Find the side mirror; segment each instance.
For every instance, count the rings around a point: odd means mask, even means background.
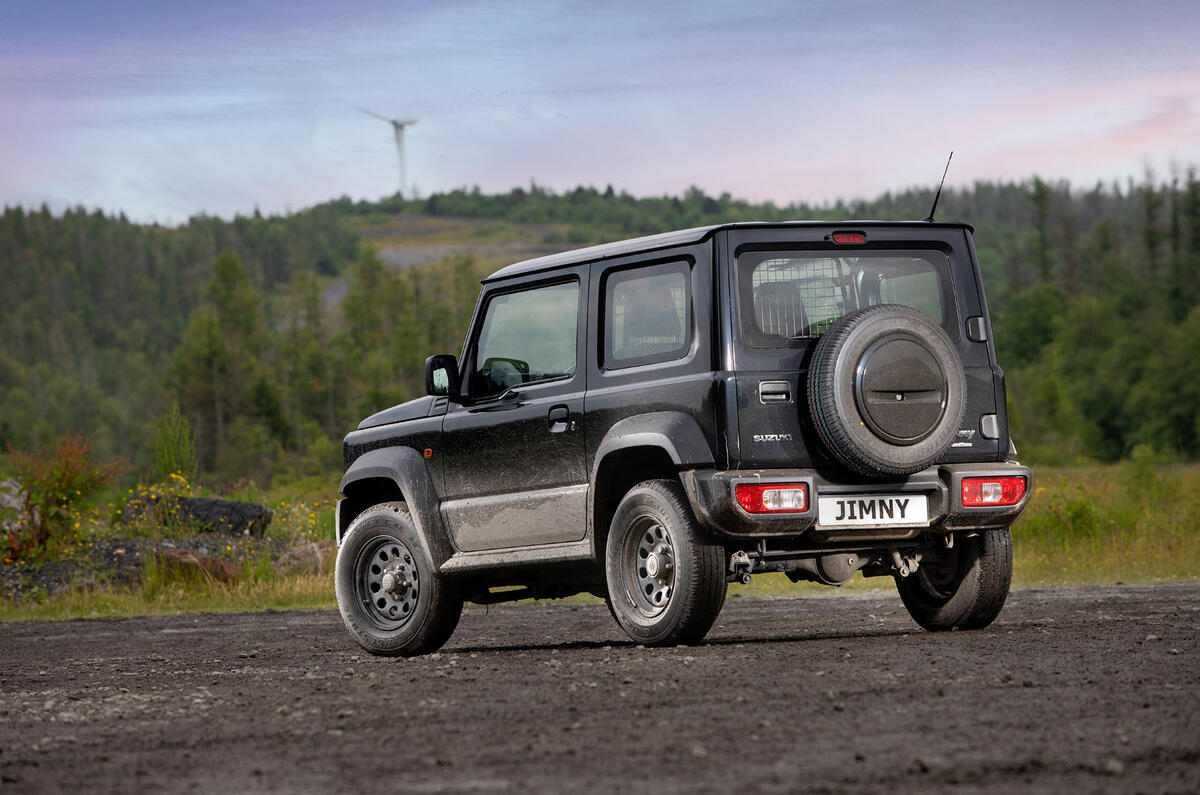
[[[425,381],[427,394],[435,396],[456,396],[459,392],[459,373],[457,360],[454,355],[445,354],[428,357],[425,363]]]

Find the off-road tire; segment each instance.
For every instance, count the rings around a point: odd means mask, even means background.
[[[613,517],[606,544],[605,567],[609,608],[617,622],[632,639],[641,644],[663,646],[699,642],[710,629],[723,606],[726,590],[724,551],[722,547],[707,540],[694,518],[681,486],[672,480],[651,480],[640,483],[624,495]],[[662,549],[661,558],[669,564],[671,576],[660,604],[642,591],[650,581],[645,566],[632,561],[645,562],[638,554],[647,547],[646,538],[655,538],[655,550]]]
[[[975,535],[958,538],[943,563],[923,561],[916,571],[905,577],[896,577],[898,592],[911,617],[924,628],[931,631],[979,629],[986,627],[999,615],[1010,589],[1012,574],[1012,542],[1010,529],[980,531]]]
[[[878,478],[910,475],[943,459],[962,425],[966,401],[965,373],[953,342],[943,329],[920,311],[902,305],[880,304],[847,314],[819,339],[811,359],[807,385],[808,410],[821,443],[835,461],[860,474]],[[920,370],[928,378],[940,381],[941,398],[940,411],[925,430],[910,439],[887,438],[879,425],[866,416],[861,363],[882,345],[901,343],[918,352],[929,364],[928,370]],[[933,403],[918,399],[911,404],[913,412]],[[908,372],[902,368],[893,368],[893,372]]]
[[[405,503],[392,502],[372,506],[353,520],[339,548],[335,569],[335,590],[340,613],[346,628],[357,643],[372,654],[384,656],[414,656],[435,651],[449,639],[457,625],[464,602],[455,588],[438,573]],[[391,556],[393,550],[401,552],[397,562],[415,575],[415,600],[409,613],[395,620],[364,602],[364,578],[378,553]],[[363,558],[369,552],[370,561]]]

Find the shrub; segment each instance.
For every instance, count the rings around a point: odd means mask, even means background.
[[[46,448],[31,452],[17,450],[10,440],[8,448],[12,468],[20,485],[21,524],[6,533],[6,557],[16,559],[35,556],[46,551],[51,542],[65,540],[72,535],[71,517],[73,509],[101,489],[115,481],[123,469],[121,461],[98,466],[88,459],[91,439],[81,434],[62,436],[53,450]]]
[[[153,442],[155,469],[154,475],[158,479],[165,479],[173,475],[180,475],[189,480],[194,480],[197,472],[197,458],[195,450],[195,433],[190,423],[180,410],[178,403],[173,403],[170,409],[157,420],[154,427],[154,438]]]

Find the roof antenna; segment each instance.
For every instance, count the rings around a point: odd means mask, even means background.
[[[929,214],[923,221],[933,223],[934,217],[942,188],[949,166],[951,160],[953,156],[953,151],[951,151],[940,183],[934,198]]]

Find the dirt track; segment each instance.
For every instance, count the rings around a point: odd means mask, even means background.
[[[469,609],[446,651],[416,660],[377,659],[358,653],[331,611],[9,625],[0,627],[0,792],[118,790],[442,792],[473,791],[921,791],[962,788],[970,790],[1200,792],[1200,584],[1016,591],[996,625],[982,632],[930,635],[916,629],[893,594],[774,600],[731,599],[705,646],[659,650],[628,645],[603,606],[549,604]]]

